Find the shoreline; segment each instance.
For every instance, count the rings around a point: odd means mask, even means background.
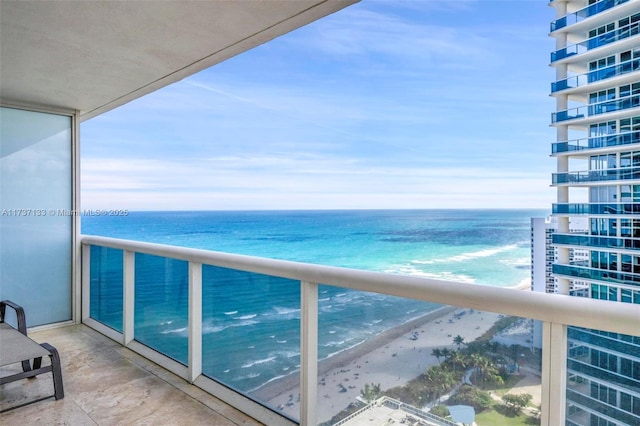
[[[456,348],[452,338],[459,334],[467,341],[473,341],[492,327],[501,316],[498,314],[461,308],[453,306],[444,306],[406,323],[390,329],[359,345],[320,362],[318,368],[318,389],[317,410],[319,424],[328,421],[351,403],[356,402],[365,384],[379,384],[383,391],[398,386],[402,386],[422,374],[430,367],[441,362],[431,354],[434,348]],[[284,378],[273,381],[251,393],[275,409],[294,418],[298,418],[300,408],[299,371]]]
[[[445,305],[436,309],[395,327],[390,328],[367,340],[357,345],[337,353],[318,362],[318,375],[321,376],[332,370],[348,364],[353,361],[383,346],[385,346],[417,327],[419,327],[430,321],[440,318],[460,308]],[[280,395],[299,387],[300,382],[299,371],[290,374],[267,383],[249,393],[251,396],[263,401],[267,401],[273,398],[274,395]]]
[[[414,329],[457,310],[465,310],[467,309],[449,305],[443,305],[438,308],[399,325],[388,329],[369,339],[350,348],[345,349],[333,355],[318,362],[318,375],[320,376],[331,370],[344,365],[391,342]],[[282,377],[276,378],[249,392],[254,397],[263,401],[269,400],[274,394],[279,395],[299,386],[299,370]],[[528,278],[515,285],[506,288],[518,290],[530,290],[530,279]]]
[[[477,311],[467,308],[445,305],[398,326],[389,329],[362,343],[318,362],[318,394],[317,409],[319,423],[326,422],[356,400],[365,384],[379,384],[382,390],[403,385],[422,374],[431,366],[438,364],[440,360],[431,355],[434,348],[457,348],[453,341],[453,336],[460,335],[467,341],[472,341],[479,337],[492,327],[501,316],[496,313]],[[276,379],[250,392],[251,396],[265,402],[275,409],[295,418],[299,418],[299,375],[298,371],[287,376]],[[524,280],[518,284],[507,288],[521,290],[530,290],[529,280]]]

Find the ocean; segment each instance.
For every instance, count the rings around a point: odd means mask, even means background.
[[[82,233],[271,258],[504,287],[522,284],[530,279],[530,217],[544,217],[548,212],[539,210],[328,210],[324,211],[240,211],[130,212],[128,216],[88,216],[82,218]],[[286,280],[241,273],[205,266],[203,290],[203,372],[242,392],[249,392],[268,382],[291,373],[299,366],[299,327],[300,311],[299,284]],[[435,309],[438,305],[324,286],[320,286],[319,358],[325,358],[354,346],[389,328],[399,325]],[[154,346],[181,362],[186,362],[186,266],[174,261],[176,272],[160,278],[165,284],[159,292],[157,271],[166,267],[164,260],[141,256],[136,261],[136,312],[145,312],[136,316],[136,339]]]

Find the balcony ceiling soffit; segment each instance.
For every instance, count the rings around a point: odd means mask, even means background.
[[[349,5],[358,0],[274,0],[220,1],[107,1],[101,2],[47,1],[23,1],[1,0],[0,5],[0,94],[2,102],[79,111],[82,120],[93,117],[188,76]]]

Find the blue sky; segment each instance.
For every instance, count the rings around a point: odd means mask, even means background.
[[[548,156],[555,132],[548,126],[554,104],[548,95],[554,74],[548,64],[553,42],[547,35],[553,11],[543,0],[509,0],[363,1],[177,83],[82,124],[82,208],[123,208],[133,210],[183,210],[404,208],[550,208],[555,192],[549,185],[555,162]]]

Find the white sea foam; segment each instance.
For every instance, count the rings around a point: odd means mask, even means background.
[[[434,273],[421,270],[411,265],[403,265],[393,269],[389,269],[384,272],[389,273],[416,276],[427,278],[438,279],[450,281],[455,281],[469,283],[476,283],[476,278],[463,274],[456,274],[450,271],[445,271]]]
[[[243,321],[231,324],[230,326],[233,327],[241,327],[254,325],[259,323],[259,321],[249,320],[245,320]]]
[[[228,328],[227,326],[221,326],[207,325],[203,325],[202,330],[203,334],[207,334],[216,333],[220,332]]]
[[[327,343],[321,346],[326,347],[340,346],[345,344],[345,340],[340,340],[342,341],[332,341]]]
[[[270,362],[276,359],[275,355],[270,357],[266,358],[250,362],[246,363],[247,364],[242,365],[242,368],[250,368],[256,365],[258,365]]]
[[[225,315],[234,315],[238,313],[238,311],[231,311],[227,312],[224,312]]]
[[[298,308],[289,308],[279,307],[275,307],[276,313],[279,315],[288,315],[293,314],[300,313],[300,309]]]
[[[188,328],[186,327],[181,327],[183,328],[179,328],[168,330],[162,331],[161,334],[171,334],[180,333],[184,333],[188,331]]]
[[[234,319],[241,320],[246,320],[251,319],[257,317],[257,314],[249,314],[247,315],[246,315],[234,318]]]
[[[458,262],[462,262],[473,259],[493,256],[500,253],[516,249],[518,248],[518,244],[511,244],[495,248],[487,249],[471,252],[464,253],[457,255],[444,258],[439,258],[427,260],[412,260],[412,263],[419,264],[432,264],[437,263]]]
[[[499,262],[503,264],[508,266],[519,267],[530,266],[531,259],[527,257],[524,257],[520,258],[514,258],[500,259]]]

